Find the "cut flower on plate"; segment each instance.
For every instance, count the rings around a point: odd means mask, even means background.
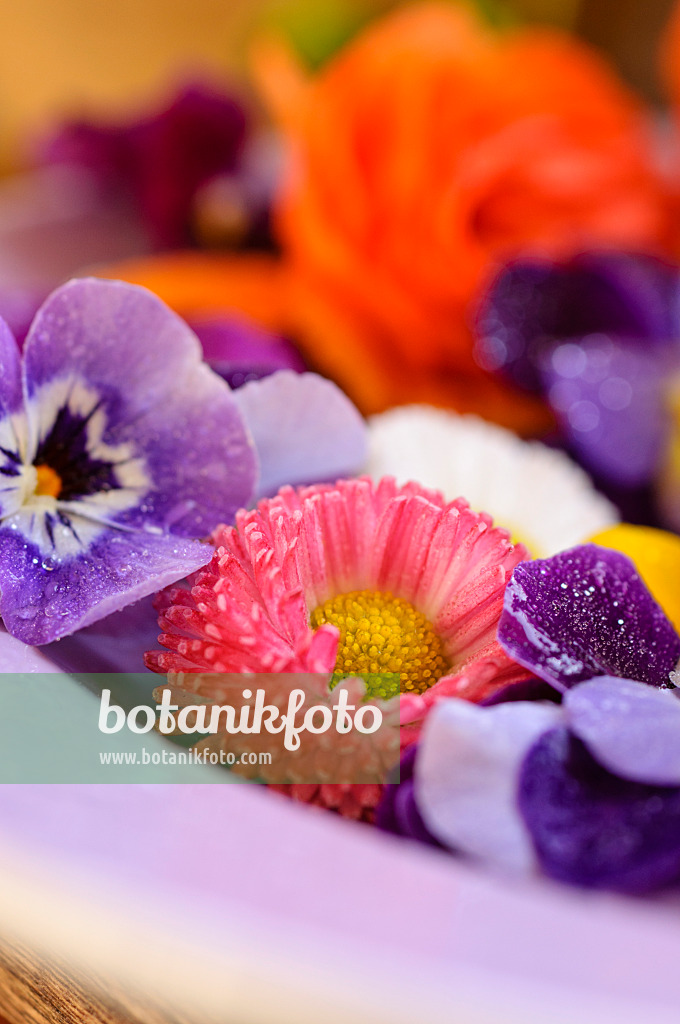
[[[150,652],[146,661],[153,670],[169,674],[171,684],[182,674],[194,674],[200,692],[200,673],[312,672],[325,675],[329,684],[354,675],[366,680],[369,696],[389,675],[399,684],[403,739],[414,738],[430,706],[441,696],[453,692],[474,700],[527,674],[500,649],[496,636],[505,587],[513,569],[527,554],[522,545],[513,545],[506,531],[493,527],[490,516],[473,512],[462,498],[447,503],[440,493],[410,483],[400,488],[391,477],[377,482],[364,478],[294,490],[287,487],[252,511],[239,511],[234,528],[221,528],[214,536],[217,549],[211,563],[185,586],[171,589],[162,597],[160,642],[167,650]]]

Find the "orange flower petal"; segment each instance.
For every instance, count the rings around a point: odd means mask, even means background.
[[[96,267],[96,272],[99,277],[114,278],[143,286],[156,294],[180,315],[191,317],[197,314],[208,314],[233,309],[245,314],[265,327],[280,332],[287,324],[286,276],[281,263],[272,257],[243,255],[233,256],[215,255],[191,251],[172,253]]]

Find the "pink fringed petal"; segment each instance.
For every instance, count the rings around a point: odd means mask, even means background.
[[[497,642],[493,641],[487,648],[480,652],[480,656],[466,665],[457,673],[444,677],[422,695],[427,708],[443,697],[457,697],[476,702],[484,700],[507,685],[530,678],[527,671],[509,658]]]
[[[347,819],[371,822],[382,792],[382,786],[370,784],[337,784],[333,785],[293,784],[291,785],[273,785],[269,788],[293,798],[297,801],[334,811]]]

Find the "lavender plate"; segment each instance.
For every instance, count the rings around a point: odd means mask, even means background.
[[[128,990],[163,1002],[197,1021],[296,1022],[462,1022],[469,1024],[661,1023],[678,1020],[680,937],[677,907],[574,892],[541,881],[509,884],[443,854],[292,803],[278,794],[250,785],[35,785],[0,786],[0,925],[3,934],[97,972]],[[92,695],[67,681],[62,702],[71,708]]]

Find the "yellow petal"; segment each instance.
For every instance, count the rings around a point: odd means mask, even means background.
[[[593,543],[622,552],[632,559],[641,577],[676,629],[680,632],[680,537],[668,532],[648,527],[620,524],[599,533],[590,538]]]

